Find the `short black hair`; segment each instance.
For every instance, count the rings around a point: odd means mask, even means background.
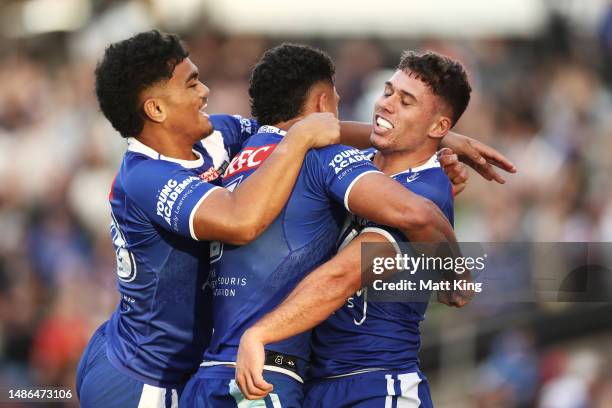
[[[412,72],[422,81],[428,85],[434,94],[442,98],[449,106],[452,110],[452,126],[456,123],[464,112],[468,105],[472,89],[469,83],[466,71],[460,62],[453,60],[448,57],[430,51],[423,54],[419,54],[413,51],[405,51],[402,55],[397,69],[406,72]]]
[[[171,78],[176,65],[188,57],[188,52],[176,35],[163,33],[157,30],[140,33],[128,39],[111,44],[105,51],[104,56],[97,66],[95,72],[95,88],[98,101],[102,112],[116,130],[124,137],[136,136],[142,131],[144,124],[144,115],[138,99],[141,91],[154,84]]]
[[[325,52],[306,45],[284,43],[265,52],[263,56],[253,69],[250,80],[249,94],[252,114],[261,125],[271,125],[293,119],[302,112],[306,98],[312,86],[322,81],[329,82],[332,86],[335,68],[331,59]]]

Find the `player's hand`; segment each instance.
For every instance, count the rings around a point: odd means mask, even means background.
[[[452,132],[449,132],[442,140],[442,146],[450,148],[458,155],[460,160],[477,171],[482,177],[490,181],[493,180],[501,184],[505,184],[505,179],[497,172],[493,166],[497,167],[511,173],[516,173],[516,168],[512,162],[497,150],[483,143],[469,137]]]
[[[265,358],[264,344],[258,337],[255,331],[248,329],[241,338],[236,363],[236,381],[241,391],[246,398],[250,400],[261,399],[267,396],[273,390],[273,386],[264,380],[263,375],[263,369]]]
[[[305,138],[310,148],[318,148],[327,146],[332,144],[336,144],[340,142],[340,122],[332,113],[324,112],[320,112],[310,114],[301,120],[295,123],[288,131],[288,136],[296,133],[295,137]]]
[[[457,195],[463,191],[467,185],[469,174],[465,165],[459,161],[458,156],[449,148],[443,148],[437,153],[441,166],[448,177],[452,184],[452,190],[453,196]]]
[[[461,308],[468,304],[474,295],[474,291],[470,290],[449,290],[447,291],[437,291],[437,298],[438,302],[447,305],[447,306]]]
[[[437,291],[437,301],[448,306],[460,308],[468,304],[474,296],[475,294],[474,290],[466,288],[465,284],[456,289],[454,288],[454,279],[472,283],[471,273],[468,271],[462,274],[451,273],[451,277],[449,280],[451,289],[447,290],[441,290]]]

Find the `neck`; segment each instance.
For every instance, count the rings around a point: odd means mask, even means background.
[[[385,174],[389,176],[399,173],[408,169],[420,166],[426,163],[436,152],[435,148],[423,148],[413,152],[403,151],[379,151],[373,159],[373,163]]]
[[[287,131],[297,122],[301,119],[299,118],[295,118],[290,120],[281,122],[271,125],[282,130]]]
[[[198,158],[193,151],[193,144],[198,141],[182,135],[173,135],[169,133],[164,129],[148,128],[145,124],[145,127],[141,133],[135,138],[139,141],[166,157],[183,160],[193,160]]]

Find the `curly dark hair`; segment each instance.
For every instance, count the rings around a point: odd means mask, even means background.
[[[142,131],[144,123],[144,116],[139,101],[139,95],[141,91],[154,84],[167,80],[172,76],[175,66],[187,58],[188,52],[177,35],[162,33],[156,30],[140,33],[128,39],[111,44],[105,51],[104,56],[97,66],[95,72],[95,89],[99,104],[103,113],[117,131],[124,137],[136,136]]]
[[[456,123],[464,112],[468,105],[472,89],[468,81],[467,74],[461,63],[439,54],[430,51],[423,54],[418,54],[413,51],[405,51],[402,55],[397,69],[406,72],[411,72],[417,75],[419,79],[428,85],[434,94],[442,98],[449,106],[452,110],[452,126]]]
[[[335,71],[334,65],[329,56],[322,51],[305,45],[284,43],[265,52],[263,56],[253,69],[250,80],[249,94],[252,114],[261,125],[271,125],[293,119],[302,112],[307,95],[312,86],[322,81],[332,84]]]

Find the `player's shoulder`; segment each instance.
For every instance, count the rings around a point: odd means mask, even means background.
[[[437,155],[434,155],[425,163],[419,166],[408,169],[393,176],[393,178],[402,184],[408,187],[412,184],[425,183],[441,188],[443,188],[450,185],[450,182],[446,174],[440,164]]]
[[[153,171],[157,170],[161,171],[166,170],[172,170],[181,166],[175,162],[154,158],[139,152],[129,151],[125,153],[123,164],[124,168],[127,173],[139,173],[145,171]]]
[[[173,162],[151,158],[144,154],[138,152],[128,151],[125,155],[119,175],[121,177],[122,183],[126,188],[138,188],[164,177],[170,177],[181,170],[181,166]]]
[[[318,159],[325,165],[331,165],[331,163],[338,163],[350,161],[350,162],[357,161],[369,161],[369,156],[360,150],[350,146],[339,144],[334,144],[321,148],[309,150],[308,155]]]
[[[252,134],[256,131],[258,127],[257,123],[255,119],[245,118],[240,115],[220,114],[214,114],[209,116],[209,119],[213,126],[215,130],[223,131],[223,129],[232,128],[239,128],[242,133],[248,133]]]
[[[443,190],[451,185],[451,183],[443,169],[440,167],[434,167],[426,169],[419,171],[414,171],[406,176],[406,182],[417,181],[421,183],[426,183],[433,186]]]
[[[452,185],[446,174],[440,165],[437,156],[433,156],[430,160],[421,166],[416,167],[395,175],[393,178],[404,186],[412,191],[425,197],[431,200],[440,206],[444,205],[449,199],[452,199]]]

